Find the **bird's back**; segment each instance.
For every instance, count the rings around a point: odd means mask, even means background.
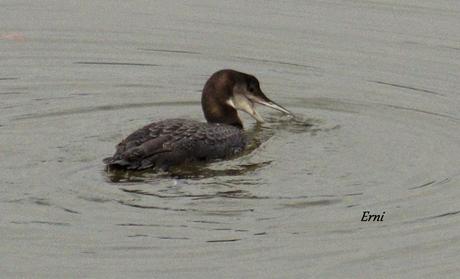
[[[214,123],[205,123],[192,120],[180,119],[170,119],[152,123],[134,132],[117,145],[115,154],[111,157],[104,159],[104,163],[108,166],[129,169],[165,168],[170,166],[193,161],[202,161],[228,157],[240,153],[244,148],[246,144],[246,138],[242,129],[230,125]]]

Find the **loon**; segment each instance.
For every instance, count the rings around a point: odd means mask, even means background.
[[[168,119],[152,123],[132,133],[118,144],[114,155],[103,160],[108,169],[113,168],[117,169],[138,170],[153,168],[167,169],[171,166],[188,162],[213,160],[226,158],[240,153],[244,150],[247,143],[247,138],[244,132],[242,122],[238,115],[237,110],[246,112],[259,122],[265,122],[255,109],[256,104],[263,105],[292,116],[289,111],[267,98],[260,88],[259,82],[255,76],[233,70],[225,69],[216,72],[208,79],[203,88],[201,101],[202,107],[207,123],[186,119]]]

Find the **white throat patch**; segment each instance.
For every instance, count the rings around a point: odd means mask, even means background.
[[[234,108],[238,110],[241,110],[247,113],[253,117],[253,118],[259,122],[264,122],[263,118],[257,112],[254,107],[254,103],[243,95],[241,94],[233,94],[235,95],[231,98],[227,100],[227,104]]]

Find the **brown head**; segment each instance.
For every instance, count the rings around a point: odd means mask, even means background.
[[[242,122],[238,116],[237,110],[241,110],[246,112],[259,122],[265,122],[255,109],[255,104],[260,104],[283,112],[292,115],[289,111],[269,99],[261,90],[258,80],[254,76],[233,70],[219,70],[211,76],[206,83],[203,89],[201,102],[204,114],[207,121],[213,123],[223,123],[243,128]]]

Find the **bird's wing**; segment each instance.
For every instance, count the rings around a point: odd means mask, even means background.
[[[174,143],[178,141],[183,137],[192,134],[197,127],[199,123],[194,121],[178,119],[172,119],[165,121],[161,121],[152,123],[132,133],[116,146],[116,153],[111,157],[104,159],[105,164],[114,164],[127,165],[133,162],[140,161],[144,158],[150,157],[157,154],[171,151],[174,147]]]

